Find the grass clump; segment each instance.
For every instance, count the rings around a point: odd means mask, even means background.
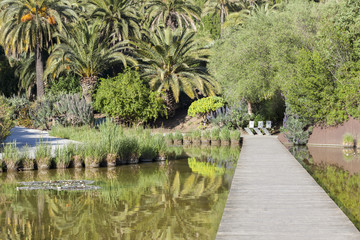
[[[343,145],[349,147],[354,147],[354,138],[352,134],[348,133],[346,133],[345,135],[344,133],[343,140]]]
[[[227,128],[225,127],[221,129],[219,136],[222,141],[230,141],[230,130]]]
[[[6,144],[3,145],[3,160],[6,166],[7,171],[16,171],[19,165],[21,156],[17,147],[16,141],[12,143]]]
[[[241,137],[241,135],[240,131],[236,130],[234,130],[230,132],[230,135],[231,141],[240,141]]]
[[[41,142],[36,146],[35,151],[35,158],[37,165],[38,169],[48,169],[51,167],[52,163],[51,148],[48,144]]]
[[[211,140],[214,141],[218,141],[220,138],[219,133],[220,135],[220,129],[217,127],[216,127],[212,129],[211,132]]]

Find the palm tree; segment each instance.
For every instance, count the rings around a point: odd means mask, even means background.
[[[135,8],[136,4],[133,0],[89,0],[89,4],[93,5],[94,9],[91,15],[92,17],[96,17],[100,19],[105,22],[104,32],[106,35],[110,35],[114,43],[124,40],[129,38],[129,36],[134,36],[139,34],[139,30],[137,9]]]
[[[47,68],[45,72],[46,76],[52,75],[54,77],[65,71],[70,71],[80,76],[82,91],[87,103],[92,103],[92,92],[97,82],[99,75],[113,64],[122,61],[125,66],[127,61],[132,61],[135,63],[130,57],[126,56],[122,53],[124,49],[123,45],[117,44],[108,47],[109,38],[103,38],[100,33],[104,26],[99,21],[95,21],[92,25],[90,25],[84,21],[81,21],[69,31],[69,35],[59,35],[62,43],[55,46],[47,62]]]
[[[70,3],[66,0],[2,0],[0,3],[0,41],[8,54],[12,53],[15,57],[24,52],[29,53],[34,52],[36,61],[36,74],[37,94],[38,98],[44,95],[43,73],[44,69],[43,58],[43,51],[51,45],[53,44],[54,39],[53,34],[56,32],[62,32],[64,28],[63,22],[65,18],[76,17],[75,12],[69,7]]]
[[[229,14],[229,8],[242,9],[240,10],[247,9],[247,8],[244,3],[240,0],[208,0],[205,5],[205,10],[204,8],[203,14],[204,16],[210,13],[220,13],[220,22],[221,28],[220,37],[222,37],[224,33],[224,25],[226,18]]]
[[[180,91],[184,92],[192,99],[196,98],[199,94],[204,95],[214,95],[220,91],[217,82],[208,74],[206,66],[208,55],[208,49],[200,48],[194,38],[195,32],[188,30],[181,30],[173,31],[169,28],[165,29],[158,29],[151,34],[148,41],[135,40],[133,44],[137,47],[135,55],[138,59],[140,69],[144,78],[149,80],[150,86],[157,91],[164,91],[166,96],[165,99],[169,115],[174,114],[176,102],[179,102]]]
[[[166,27],[170,27],[173,31],[174,30],[179,27],[182,28],[184,24],[186,27],[191,26],[192,29],[196,30],[196,26],[195,22],[200,21],[200,17],[201,9],[195,5],[188,1],[182,0],[151,0],[145,5],[148,15],[152,29],[156,26],[162,24]]]

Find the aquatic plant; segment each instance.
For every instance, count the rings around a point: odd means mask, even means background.
[[[221,129],[219,136],[221,140],[222,141],[230,141],[230,130],[227,128],[225,127]]]
[[[346,147],[354,147],[355,144],[353,135],[350,133],[346,133],[345,135],[344,133],[343,140],[343,145]]]
[[[68,148],[67,146],[60,147],[62,146],[58,146],[55,150],[55,161],[57,168],[65,168],[69,167],[72,157],[73,151],[72,153],[72,148]]]
[[[13,171],[17,170],[20,160],[21,156],[17,147],[16,141],[11,143],[3,145],[3,155],[2,153],[4,163],[5,163],[7,171]]]
[[[211,141],[218,141],[220,138],[219,133],[220,135],[220,129],[218,127],[214,127],[211,131]]]
[[[99,167],[101,162],[104,160],[105,154],[104,147],[102,143],[100,142],[96,142],[98,143],[89,143],[84,147],[85,163],[85,167],[95,168]]]
[[[36,146],[35,151],[35,158],[37,165],[38,169],[48,169],[50,168],[52,164],[51,147],[48,143],[43,143],[41,140],[40,143]]]
[[[200,141],[201,140],[201,136],[202,136],[201,132],[199,129],[192,132],[192,137],[193,141]]]
[[[22,162],[21,160],[22,166],[22,170],[34,170],[35,165],[33,157],[30,154],[30,149],[28,145],[27,145],[23,147],[21,152],[21,156]]]
[[[204,141],[209,141],[211,138],[211,131],[207,129],[207,130],[202,131],[201,140],[202,141],[206,140]]]
[[[136,163],[139,161],[140,151],[141,151],[139,143],[136,137],[133,136],[131,137],[124,136],[120,141],[121,141],[119,145],[118,154],[121,163]]]

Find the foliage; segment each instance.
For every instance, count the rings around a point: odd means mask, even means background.
[[[12,119],[13,112],[13,108],[8,104],[8,102],[5,97],[4,97],[0,95],[0,141],[6,138],[9,134],[11,129],[14,125],[14,123]]]
[[[127,61],[132,59],[128,56],[123,54],[125,42],[118,43],[109,47],[108,42],[109,38],[105,38],[100,34],[104,24],[99,21],[94,21],[93,24],[89,24],[84,20],[70,30],[70,35],[64,34],[59,36],[62,42],[61,44],[56,45],[48,59],[45,74],[47,76],[51,75],[56,76],[69,71],[79,76],[82,89],[82,94],[89,105],[93,101],[91,97],[99,75],[115,63],[122,62],[125,66]]]
[[[231,140],[230,135],[230,130],[228,128],[224,127],[220,130],[220,132],[219,136],[222,141],[229,141]]]
[[[142,77],[149,82],[152,89],[159,91],[164,91],[168,96],[170,93],[175,100],[175,102],[179,102],[180,92],[184,92],[192,99],[196,98],[200,94],[206,96],[210,96],[214,95],[220,91],[218,84],[210,75],[205,67],[209,53],[208,49],[199,47],[198,41],[194,39],[195,33],[185,29],[180,29],[173,31],[167,28],[165,29],[158,28],[154,33],[150,34],[148,42],[138,40],[134,42],[136,49],[136,56],[139,62],[138,66],[142,71]],[[175,104],[169,102],[168,104]]]
[[[2,158],[4,162],[6,165],[7,170],[16,170],[21,158],[21,156],[17,147],[16,141],[12,143],[6,144],[3,145],[3,151]]]
[[[49,85],[46,92],[48,94],[54,95],[67,94],[73,94],[80,93],[81,91],[80,80],[78,76],[71,74],[67,74],[60,76],[60,77],[49,82]]]
[[[57,117],[57,121],[63,125],[70,125],[74,126],[85,125],[92,125],[94,118],[92,106],[87,103],[85,99],[78,94],[66,94],[61,96],[55,104],[58,118]]]
[[[334,90],[334,83],[326,66],[322,58],[319,53],[306,50],[301,50],[299,53],[296,66],[296,73],[294,79],[288,86],[289,90],[285,96],[293,111],[299,115],[313,122],[318,122],[325,121],[326,114],[335,109],[337,107],[333,104]],[[338,119],[337,122],[341,122],[345,119]]]
[[[298,118],[294,116],[289,116],[281,129],[281,130],[285,135],[286,138],[292,143],[296,145],[299,145],[306,144],[308,140],[310,132],[309,130],[304,130],[307,125],[306,123],[302,121]]]
[[[198,173],[204,176],[215,176],[220,175],[220,176],[225,174],[226,170],[224,167],[219,167],[215,164],[211,164],[208,162],[199,162],[194,158],[189,158],[188,161],[189,166],[193,172]]]
[[[354,138],[352,134],[348,133],[346,133],[345,135],[344,133],[343,139],[343,143],[350,146],[354,146]]]
[[[29,113],[30,117],[33,121],[34,126],[39,128],[46,129],[50,129],[50,126],[52,121],[56,115],[55,103],[57,102],[58,98],[53,96],[47,96],[37,100],[38,101],[34,102],[30,109]]]
[[[176,131],[174,135],[174,140],[183,140],[183,135],[180,131]]]
[[[239,130],[234,130],[230,132],[230,137],[232,141],[240,141],[241,137],[241,134]]]
[[[202,135],[200,130],[199,129],[192,132],[192,140],[200,140]]]
[[[13,109],[13,113],[12,118],[16,123],[16,125],[27,127],[29,127],[33,124],[31,119],[29,115],[30,103],[30,101],[23,96],[19,97],[14,95],[13,97],[7,99],[8,102]]]
[[[220,135],[220,128],[216,127],[214,127],[211,131],[211,140],[219,140],[220,138],[219,133]]]
[[[201,139],[204,140],[210,140],[211,138],[211,131],[207,129],[207,130],[202,131]]]
[[[112,78],[102,79],[95,96],[94,106],[96,110],[114,117],[118,117],[122,122],[129,123],[143,123],[152,120],[156,120],[159,116],[167,114],[163,101],[158,93],[150,91],[146,85],[140,77],[138,72],[128,69],[122,74],[120,74],[116,77]]]
[[[197,115],[201,116],[205,116],[205,115],[218,109],[224,106],[225,104],[225,102],[223,98],[215,96],[210,96],[212,97],[208,97],[197,100],[193,102],[190,106],[188,110],[188,115],[194,117]]]
[[[234,129],[241,128],[245,127],[250,119],[251,116],[248,114],[246,105],[242,102],[238,103],[240,104],[235,104],[229,108],[228,106],[219,108],[213,113],[207,116],[207,120],[214,125],[216,125],[220,127],[226,126],[227,128]]]

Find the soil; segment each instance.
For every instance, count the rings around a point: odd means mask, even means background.
[[[210,125],[206,125],[205,127],[202,121],[202,118],[197,117],[193,117],[187,116],[187,109],[180,109],[182,110],[177,110],[177,111],[174,117],[166,119],[167,118],[161,118],[156,121],[153,127],[162,132],[173,132],[178,130],[182,132],[188,132],[199,129],[205,129],[210,127]]]

